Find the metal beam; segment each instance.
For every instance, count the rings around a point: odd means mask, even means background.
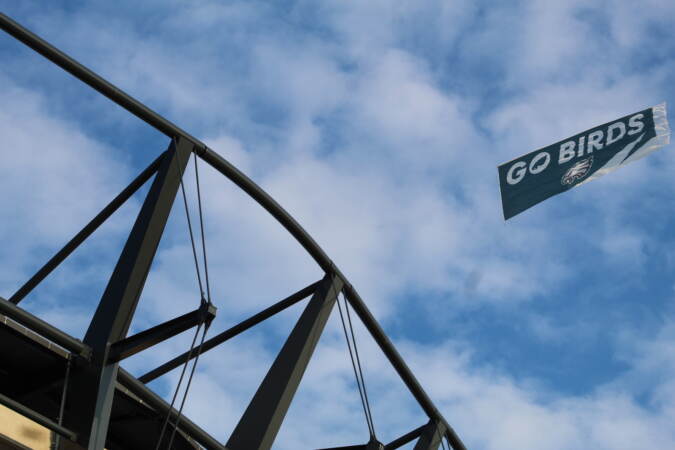
[[[269,449],[272,445],[322,332],[343,284],[340,278],[332,274],[326,274],[286,341],[225,446],[230,450],[258,450]]]
[[[177,410],[173,408],[160,397],[132,375],[120,367],[118,377],[120,384],[164,417],[170,414],[170,422],[175,423],[178,416]],[[195,424],[188,418],[184,415],[181,416],[179,428],[203,447],[209,450],[226,450],[226,448],[215,439]]]
[[[441,443],[443,436],[445,435],[446,429],[443,423],[431,420],[424,428],[420,437],[413,450],[437,450]]]
[[[196,146],[195,151],[203,160],[231,180],[273,216],[303,247],[326,273],[335,273],[345,281],[347,297],[364,324],[429,417],[442,421],[447,428],[449,441],[454,450],[467,450],[455,432],[448,424],[423,390],[414,376],[373,317],[356,291],[317,243],[274,199],[243,173],[203,143],[91,71],[7,17],[0,13],[0,27],[50,60],[160,131],[171,137],[182,136],[192,141]]]
[[[169,121],[90,70],[19,24],[4,14],[0,13],[0,28],[77,78],[82,81],[155,128],[170,137],[175,138],[182,136],[196,144],[202,144],[196,139]]]
[[[179,137],[171,143],[161,162],[159,169],[125,245],[84,338],[84,342],[98,349],[125,337],[131,322],[135,308],[157,249],[181,181],[182,174],[186,166],[193,147],[191,143]]]
[[[76,440],[76,434],[72,431],[62,426],[45,416],[6,396],[0,393],[0,403],[10,409],[24,416],[38,424],[43,426],[48,429],[71,440]]]
[[[0,297],[0,313],[5,315],[11,319],[40,335],[70,351],[87,358],[91,352],[91,348],[80,341],[58,329],[5,299]]]
[[[121,340],[111,345],[108,356],[108,364],[113,363],[129,357],[157,344],[201,323],[210,323],[216,315],[216,307],[211,304],[204,302],[198,309],[180,316]]]
[[[419,383],[416,378],[367,307],[357,292],[324,251],[290,214],[283,209],[277,202],[245,175],[219,155],[209,148],[195,150],[197,154],[206,162],[227,177],[248,194],[274,217],[306,250],[326,273],[334,273],[345,281],[344,294],[361,320],[394,368],[430,419],[442,420],[448,431],[449,440],[454,450],[467,450],[458,436],[445,420]]]
[[[442,422],[447,431],[448,439],[454,450],[466,450],[466,448],[455,432],[445,420],[421,386],[416,378],[396,349],[383,330],[372,315],[358,293],[350,284],[346,284],[344,290],[344,294],[376,342],[415,398],[431,420],[436,420]]]
[[[263,321],[304,299],[315,291],[320,282],[315,282],[264,310],[206,341],[201,346],[201,355]],[[196,352],[186,352],[139,377],[140,382],[147,383],[182,365],[189,360],[196,357]]]
[[[334,267],[325,253],[303,228],[271,197],[244,174],[201,141],[123,91],[19,24],[0,12],[0,28],[77,78],[170,138],[184,137],[195,145],[195,151],[203,160],[222,173],[246,192],[277,219],[301,244],[319,264],[326,273],[334,269]]]
[[[397,449],[419,437],[425,429],[426,425],[423,425],[405,434],[385,445],[385,450],[393,450]]]
[[[336,447],[317,449],[320,450],[367,450],[367,444],[361,444],[357,445],[345,446],[340,447]]]
[[[161,158],[161,156],[156,159],[100,212],[41,268],[22,286],[8,300],[16,305],[23,299],[45,278],[78,247],[85,240],[142,186],[148,180],[154,175],[158,168]]]
[[[179,187],[182,175],[194,146],[187,140],[180,138],[171,143],[162,160],[155,177],[104,292],[83,341],[92,348],[92,363],[83,367],[75,366],[73,372],[73,384],[79,388],[72,396],[72,407],[68,417],[75,422],[77,429],[82,430],[78,442],[90,450],[102,450],[105,444],[119,363],[108,364],[109,346],[125,337],[129,327]]]
[[[371,439],[367,444],[347,446],[327,448],[321,449],[319,450],[384,450],[386,447],[381,443],[372,437]]]

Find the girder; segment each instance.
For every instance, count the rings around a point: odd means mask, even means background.
[[[12,296],[12,302],[0,299],[0,312],[71,352],[73,359],[73,374],[78,390],[67,413],[66,425],[73,428],[79,442],[93,450],[101,450],[106,444],[116,450],[121,434],[106,439],[109,424],[114,431],[116,424],[110,412],[131,407],[132,414],[121,411],[119,426],[132,423],[138,414],[153,423],[159,415],[176,417],[177,412],[135,378],[120,368],[117,361],[127,355],[152,345],[192,322],[186,318],[125,341],[126,336],[189,155],[193,152],[244,191],[278,221],[302,246],[326,274],[324,280],[310,289],[316,291],[231,436],[227,446],[233,450],[267,448],[271,446],[338,294],[341,290],[360,319],[429,418],[416,448],[434,448],[436,435],[442,431],[454,450],[466,450],[462,442],[440,413],[352,285],[317,243],[288,212],[248,177],[205,144],[9,18],[0,12],[0,28],[169,137],[172,143],[168,152],[145,171]],[[148,179],[156,170],[156,176],[82,343],[13,304],[19,302]],[[213,347],[251,327],[282,309],[304,298],[298,294],[275,305],[209,341]],[[208,449],[221,450],[226,448],[185,417],[181,419],[180,431]],[[147,381],[170,366],[164,365],[142,378]],[[174,366],[190,359],[182,355],[166,364]],[[43,402],[37,404],[46,411],[53,411]],[[139,450],[148,444],[136,440]]]

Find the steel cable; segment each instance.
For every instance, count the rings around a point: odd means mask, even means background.
[[[196,357],[192,367],[175,421],[172,425],[173,427],[167,448],[171,449],[182,415],[183,410],[194,375],[196,368],[210,323],[205,323],[201,320],[198,324],[188,352],[188,357],[183,365],[179,381],[174,392],[168,413],[163,423],[161,431],[155,449],[158,450],[161,444],[169,422],[171,413],[179,392],[201,328],[204,325],[203,333],[197,351]],[[194,162],[197,194],[198,198],[199,218],[200,231],[204,265],[206,288],[206,293],[208,301],[204,299],[204,288],[202,282],[196,247],[187,198],[182,176],[179,172],[181,189],[194,261],[196,270],[200,294],[200,306],[204,306],[205,303],[211,304],[210,288],[208,274],[206,249],[203,220],[203,213],[201,199],[201,194],[196,156]]]
[[[197,352],[185,390],[183,397],[169,442],[168,449],[171,450],[175,435],[181,419],[183,410],[194,375],[195,371],[201,352],[204,343],[205,337],[209,327],[209,324],[205,324],[200,344],[197,348]]]
[[[351,361],[360,397],[370,436],[374,438],[374,428],[372,425],[372,420],[370,416],[369,411],[362,389],[361,380],[359,377],[350,339],[348,334],[342,309],[339,297],[338,297],[337,301],[339,313]]]
[[[209,279],[208,270],[208,265],[205,238],[202,205],[200,184],[199,177],[197,158],[196,154],[194,154],[194,161],[196,184],[198,203],[201,236],[203,256],[204,267],[206,287],[207,291],[207,298],[210,305],[211,302],[211,296]]]
[[[189,360],[195,345],[202,324],[201,321],[198,325],[191,344],[190,349],[188,353],[188,358],[183,366],[179,380],[173,395],[172,400],[165,419],[164,419],[161,431],[156,445],[155,450],[159,449],[170,418],[171,412],[172,410],[185,374]]]
[[[72,355],[69,355],[67,361],[63,387],[62,392],[59,410],[59,414],[57,420],[58,425],[63,425],[64,414],[67,395],[68,391],[69,379],[71,367],[72,359]],[[60,445],[61,435],[57,433],[54,433],[54,438],[52,444],[52,448],[55,450],[59,450]]]
[[[363,374],[355,336],[352,324],[351,316],[349,310],[349,305],[345,297],[345,300],[344,298],[346,314],[348,319],[351,336],[353,341],[356,358],[357,365],[358,369],[361,379],[365,401],[367,407],[373,434],[375,437],[375,431],[373,419],[366,388],[365,381]]]
[[[196,155],[194,155],[195,179],[198,200],[199,220],[201,240],[203,254],[205,277],[207,296],[207,304],[212,305],[211,301],[210,286],[208,274],[208,264],[206,250],[201,192]],[[192,367],[178,412],[167,448],[171,450],[177,430],[182,416],[182,412],[188,396],[189,391],[201,353],[205,339],[210,323],[205,323],[204,329],[200,343],[197,349],[195,360]],[[195,262],[197,261],[196,250],[193,237],[191,232],[191,240],[193,248],[193,253],[195,257]],[[200,282],[201,299],[202,307],[204,303],[204,292]],[[197,270],[199,273],[199,265],[196,263]],[[189,356],[185,366],[187,367]],[[186,212],[187,210],[187,202],[186,204]]]
[[[204,292],[201,279],[200,270],[192,228],[190,214],[184,185],[183,181],[183,177],[178,168],[179,173],[181,190],[185,209],[188,226],[189,235],[196,269],[198,283],[201,297],[204,298]]]

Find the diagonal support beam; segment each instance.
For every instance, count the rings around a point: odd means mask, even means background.
[[[152,177],[159,167],[162,155],[154,161],[119,194],[96,216],[62,248],[22,286],[8,300],[16,305],[22,300],[75,250],[103,223],[110,217],[133,195],[137,192],[140,187]]]
[[[92,347],[92,360],[89,366],[80,367],[76,364],[73,373],[73,384],[79,388],[71,397],[71,411],[66,418],[75,418],[79,444],[91,450],[102,450],[105,445],[119,363],[107,363],[109,350],[112,344],[125,338],[177,193],[180,186],[181,178],[193,149],[193,144],[181,137],[172,142],[162,158],[159,168],[102,297],[84,338],[84,343]]]
[[[319,450],[384,450],[386,447],[381,443],[374,438],[371,439],[367,444],[347,446],[339,447],[325,448]]]
[[[209,323],[215,318],[217,308],[211,304],[203,302],[199,308],[191,312],[175,318],[112,344],[109,351],[108,358],[108,363],[114,363],[131,356],[159,343],[201,323]]]
[[[367,444],[362,444],[358,445],[354,445],[348,446],[336,447],[317,449],[320,450],[368,450]]]
[[[130,325],[137,302],[143,288],[179,187],[182,174],[186,166],[193,147],[189,141],[179,138],[171,143],[169,149],[165,154],[157,174],[130,234],[84,338],[84,342],[96,347],[100,347],[124,338]]]
[[[319,282],[315,282],[264,310],[206,341],[202,345],[200,354],[203,354],[263,321],[306,298],[314,292],[319,284]],[[182,365],[189,360],[196,357],[196,352],[186,352],[139,377],[140,382],[147,383]]]
[[[399,448],[407,444],[417,438],[421,436],[421,435],[425,429],[426,425],[423,425],[405,434],[385,445],[385,450],[394,450]]]
[[[169,137],[174,138],[180,136],[194,143],[196,154],[206,162],[237,185],[276,219],[302,246],[325,272],[335,273],[346,280],[325,252],[288,212],[283,209],[274,199],[244,174],[206,145],[93,72],[18,24],[4,14],[0,13],[0,28],[73,75],[113,101]],[[430,418],[441,421],[447,429],[447,438],[454,450],[466,450],[458,435],[445,420],[419,383],[368,309],[356,290],[347,282],[345,294],[355,310],[392,365]]]
[[[425,425],[420,437],[413,450],[436,450],[439,448],[442,439],[446,432],[446,428],[442,422],[436,422],[432,420],[426,425]]]
[[[272,445],[318,341],[337,298],[343,286],[343,280],[334,274],[326,274],[289,336],[225,446],[230,450],[256,450],[269,449]]]

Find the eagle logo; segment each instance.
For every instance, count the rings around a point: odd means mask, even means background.
[[[592,156],[576,163],[571,167],[567,171],[563,176],[561,180],[562,185],[570,186],[571,185],[585,177],[588,174],[593,163],[593,158]]]

